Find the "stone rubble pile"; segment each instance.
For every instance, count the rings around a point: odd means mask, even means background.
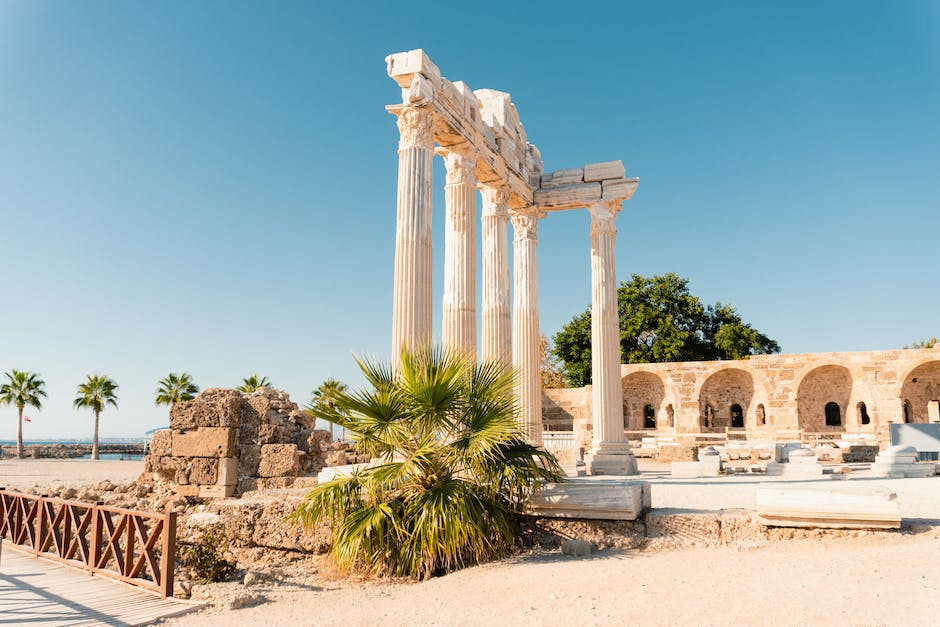
[[[356,461],[346,452],[347,444],[331,442],[329,431],[313,429],[314,419],[299,409],[286,392],[263,387],[250,394],[230,389],[210,388],[192,400],[175,404],[170,411],[170,428],[154,433],[145,462],[145,473],[152,473],[153,480],[173,484],[177,495],[207,498],[229,497],[252,490],[292,487],[313,487],[317,472],[325,466]]]

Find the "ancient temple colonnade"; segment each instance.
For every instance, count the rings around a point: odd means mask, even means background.
[[[393,366],[404,348],[432,342],[432,164],[435,153],[443,157],[446,166],[444,280],[442,311],[442,345],[477,356],[476,232],[476,192],[479,188],[483,197],[480,233],[482,237],[481,360],[502,362],[516,370],[520,426],[530,442],[541,445],[540,337],[538,298],[538,225],[551,212],[586,208],[591,216],[593,418],[595,438],[587,459],[591,474],[634,474],[637,468],[624,437],[620,382],[619,333],[615,263],[616,216],[637,188],[638,179],[626,177],[622,162],[612,161],[544,174],[540,152],[529,142],[509,94],[487,89],[472,91],[465,83],[448,81],[420,49],[387,57],[388,74],[401,86],[402,102],[386,108],[397,117],[400,134],[392,346]],[[511,308],[507,232],[510,221],[513,228],[513,277]]]

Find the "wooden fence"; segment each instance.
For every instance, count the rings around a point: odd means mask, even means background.
[[[157,513],[136,511],[106,506],[100,503],[87,503],[12,492],[0,488],[0,539],[31,551],[35,556],[83,569],[94,575],[109,577],[158,593],[164,598],[173,595],[176,548],[176,512]]]

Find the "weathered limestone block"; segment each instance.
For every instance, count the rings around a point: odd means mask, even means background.
[[[538,190],[534,192],[535,203],[541,207],[550,207],[580,203],[593,203],[602,199],[602,184],[594,182],[560,186],[547,189]]]
[[[149,451],[149,456],[157,458],[172,455],[172,433],[168,428],[154,433],[151,439]]]
[[[813,450],[805,448],[800,448],[787,451],[789,461],[785,463],[776,463],[772,462],[767,464],[766,472],[768,475],[781,476],[800,479],[801,478],[809,479],[821,477],[823,474],[823,469],[816,456]]]
[[[177,457],[233,457],[237,455],[236,436],[237,430],[233,428],[209,427],[202,427],[187,431],[174,431],[172,437],[172,454]]]
[[[293,441],[293,437],[290,428],[285,425],[280,424],[268,423],[263,422],[258,429],[255,441],[261,445],[270,444],[276,444]]]
[[[242,394],[236,390],[216,388],[207,389],[195,399],[174,404],[170,411],[170,428],[175,429],[191,429],[199,427],[233,427],[238,426],[240,419],[240,411],[243,400]]]
[[[720,476],[721,464],[707,464],[703,462],[678,462],[672,462],[670,466],[672,478],[689,478],[716,477]]]
[[[564,169],[542,174],[541,181],[541,189],[551,189],[574,184],[579,184],[585,181],[585,170],[581,168],[574,168],[570,169]],[[602,180],[600,179],[590,179],[593,180]]]
[[[605,478],[592,478],[574,478],[564,483],[547,484],[539,489],[533,496],[527,510],[528,515],[561,518],[574,518],[616,520],[635,520],[650,508],[650,488],[647,482]]]
[[[218,474],[218,459],[214,458],[209,458],[197,457],[191,459],[188,465],[189,475],[189,483],[197,485],[212,485],[217,482]]]
[[[347,465],[328,466],[324,468],[318,473],[317,478],[318,483],[320,484],[328,482],[339,477],[346,477],[348,476],[357,470],[366,466],[366,464],[351,464]]]
[[[238,470],[240,475],[247,476],[257,476],[258,469],[261,457],[261,446],[256,444],[244,444],[240,446],[240,455],[238,459]]]
[[[589,182],[602,181],[610,179],[623,179],[625,176],[625,170],[622,161],[616,161],[604,162],[585,165],[583,171],[583,178],[584,182]]]
[[[261,456],[257,476],[266,478],[270,477],[295,476],[300,472],[299,453],[295,444],[266,444],[261,446]]]
[[[901,514],[897,494],[886,489],[864,486],[842,487],[818,487],[772,484],[760,484],[757,494],[758,521],[767,526],[881,529],[900,528]]]
[[[239,469],[239,458],[223,458],[218,460],[218,471],[217,484],[225,486],[234,486],[238,483]]]
[[[638,186],[636,179],[620,179],[622,180],[603,181],[602,186],[602,199],[606,200],[623,199],[630,199]]]

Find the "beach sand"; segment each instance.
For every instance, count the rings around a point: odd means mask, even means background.
[[[69,487],[87,486],[106,479],[116,484],[126,483],[136,480],[144,470],[144,462],[138,461],[67,459],[0,459],[0,486],[12,490],[24,490],[36,486],[47,488],[58,485]]]

